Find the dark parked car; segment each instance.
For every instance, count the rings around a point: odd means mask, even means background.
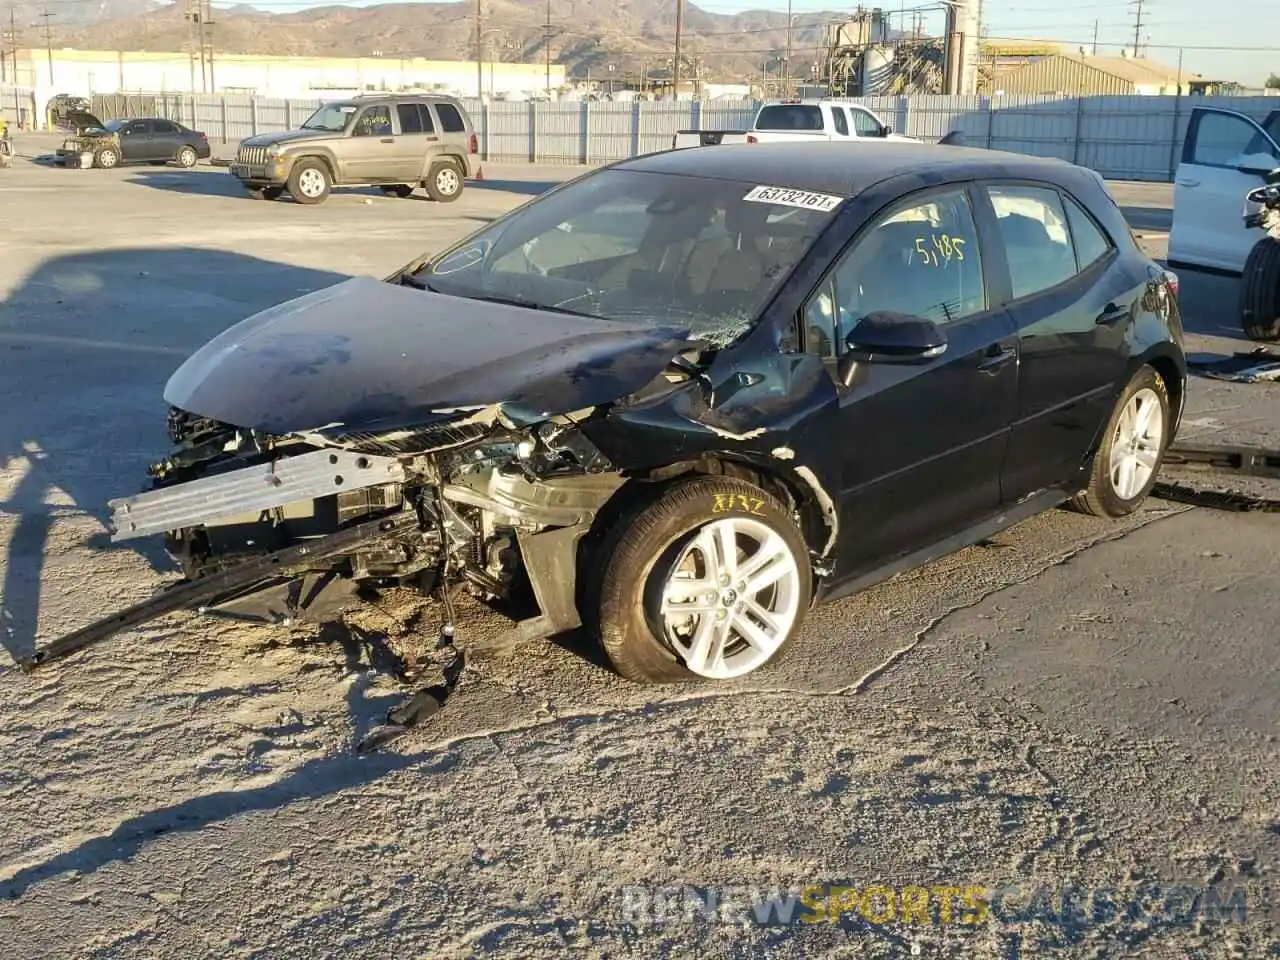
[[[175,163],[184,168],[194,167],[199,160],[211,158],[211,148],[205,133],[189,129],[178,122],[162,118],[116,119],[104,123],[91,113],[75,112],[69,118],[76,132],[55,153],[63,164],[78,164],[80,155],[91,154],[94,167],[110,169],[124,163]]]
[[[1126,516],[1146,499],[1182,413],[1186,371],[1173,278],[1142,253],[1099,176],[1067,163],[954,147],[886,144],[851,161],[846,144],[736,146],[669,152],[624,161],[558,187],[439,254],[413,262],[387,280],[353,279],[256,315],[219,335],[178,369],[165,389],[174,454],[153,468],[153,490],[113,505],[117,540],[162,533],[192,582],[164,602],[270,617],[334,615],[357,586],[466,584],[486,597],[531,596],[541,612],[515,629],[524,640],[588,625],[620,673],[636,681],[738,678],[777,658],[811,606],[957,549],[1062,502],[1104,517]],[[138,621],[142,614],[109,622],[98,634]]]

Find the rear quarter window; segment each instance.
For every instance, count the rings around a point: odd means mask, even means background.
[[[454,105],[447,103],[437,103],[435,106],[437,114],[440,120],[441,128],[445,133],[458,133],[465,132],[465,123],[459,111]]]
[[[803,130],[820,131],[824,129],[822,111],[818,106],[801,104],[777,104],[765,106],[761,109],[756,121],[756,130]]]

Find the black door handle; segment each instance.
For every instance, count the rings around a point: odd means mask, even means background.
[[[1119,307],[1114,304],[1108,304],[1106,308],[1096,318],[1096,324],[1102,326],[1112,326],[1128,318],[1130,314],[1129,308],[1125,307]]]
[[[978,371],[986,375],[993,375],[1010,362],[1016,358],[1018,352],[1013,348],[996,345],[989,350],[978,366]]]

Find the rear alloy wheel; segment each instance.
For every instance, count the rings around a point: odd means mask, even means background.
[[[745,481],[724,477],[701,477],[676,484],[637,514],[621,531],[605,562],[599,597],[599,634],[607,656],[618,673],[631,681],[657,683],[693,680],[729,680],[746,676],[780,657],[798,630],[809,604],[812,578],[807,548],[786,507],[769,493]]]
[[[121,157],[114,147],[104,147],[97,152],[94,158],[94,165],[99,168],[104,169],[111,169],[117,167]]]
[[[290,174],[288,182],[289,193],[298,203],[310,205],[321,203],[328,197],[331,187],[328,171],[324,164],[316,160],[303,160],[296,163]]]
[[[463,188],[463,177],[457,165],[452,161],[439,161],[430,168],[426,184],[426,190],[431,199],[440,202],[450,202],[455,200],[461,195]]]
[[[1158,373],[1149,366],[1143,366],[1132,379],[1119,399],[1091,468],[1089,486],[1072,500],[1072,505],[1079,511],[1097,516],[1117,518],[1129,515],[1141,506],[1155,485],[1170,437],[1171,417],[1167,386]]]
[[[198,163],[198,155],[195,149],[189,146],[185,146],[178,151],[175,159],[179,166],[187,169],[192,168]]]
[[[407,198],[411,197],[415,189],[413,185],[404,184],[398,185],[386,185],[379,188],[384,195],[401,198]]]
[[[1269,341],[1280,340],[1280,240],[1269,236],[1259,241],[1252,249],[1244,267],[1240,289],[1240,313],[1243,330],[1250,339],[1256,341]]]

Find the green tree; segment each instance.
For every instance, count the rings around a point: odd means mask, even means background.
[[[1271,89],[1280,89],[1280,74],[1272,73],[1267,79],[1265,83],[1265,87]]]

